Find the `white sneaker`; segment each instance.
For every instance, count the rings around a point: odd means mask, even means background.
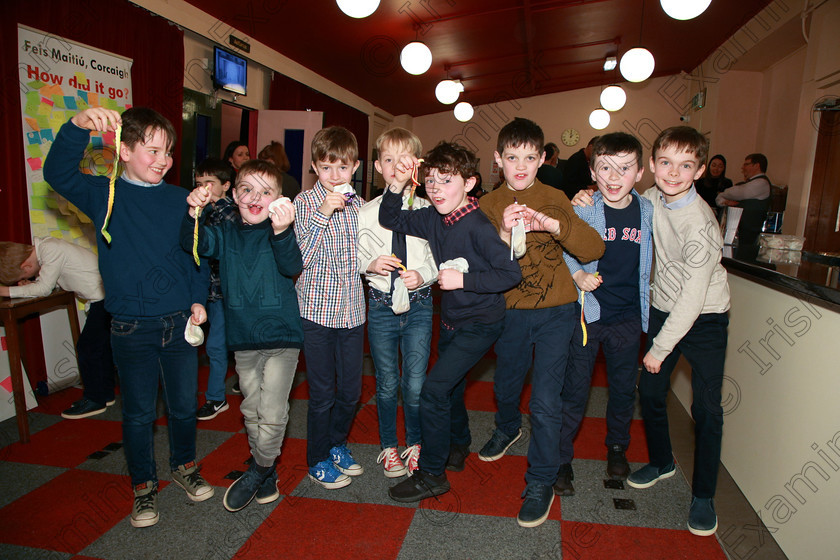
[[[419,467],[418,462],[421,449],[421,444],[416,444],[405,449],[401,456],[404,461],[410,475],[414,473]]]
[[[400,459],[396,448],[390,447],[382,450],[377,459],[377,463],[383,463],[383,468],[385,477],[390,478],[394,478],[402,476],[407,473],[407,468]]]

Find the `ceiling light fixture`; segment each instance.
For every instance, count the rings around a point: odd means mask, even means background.
[[[611,56],[606,58],[603,67],[603,71],[607,72],[615,69],[617,65],[617,57]]]
[[[401,51],[400,60],[402,66],[406,72],[415,75],[419,75],[424,73],[430,68],[432,61],[432,54],[429,48],[422,41],[413,41],[405,46]]]
[[[712,0],[660,0],[660,4],[667,15],[676,20],[689,20],[698,17],[707,9]]]
[[[648,50],[640,46],[631,49],[622,56],[619,65],[620,72],[625,79],[631,82],[642,82],[652,75],[655,65],[655,61],[653,56]],[[642,0],[642,4],[639,39],[639,44],[642,44],[645,2]]]
[[[460,102],[455,106],[454,110],[454,114],[456,119],[462,122],[466,122],[472,119],[474,114],[474,110],[471,104],[467,102]]]
[[[601,92],[600,99],[602,107],[608,111],[618,111],[625,105],[627,97],[623,89],[617,85],[610,85]]]
[[[604,108],[599,108],[592,111],[589,116],[589,123],[592,128],[597,130],[601,130],[605,128],[609,125],[610,121],[610,114]]]
[[[464,87],[460,80],[445,79],[438,83],[435,89],[435,95],[439,102],[449,105],[455,102],[464,90]]]
[[[380,0],[336,0],[336,2],[341,11],[348,16],[359,19],[370,16],[379,6]]]

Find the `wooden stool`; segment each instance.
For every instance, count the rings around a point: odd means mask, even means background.
[[[80,333],[80,326],[76,306],[76,298],[74,293],[58,289],[49,295],[37,298],[16,298],[12,299],[4,298],[0,299],[0,322],[5,326],[16,415],[20,442],[29,443],[29,430],[21,362],[21,353],[22,341],[20,337],[18,327],[20,322],[32,316],[47,312],[60,307],[67,308],[74,348],[77,344]]]

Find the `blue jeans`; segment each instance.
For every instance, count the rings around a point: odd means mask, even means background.
[[[528,467],[525,477],[528,483],[535,482],[550,485],[555,482],[560,464],[559,447],[563,416],[563,404],[561,395],[564,385],[569,345],[575,323],[574,302],[560,306],[541,309],[506,309],[503,332],[496,343],[497,365],[494,381],[494,388],[498,409],[496,416],[497,429],[510,436],[514,436],[521,426],[520,399],[526,375],[533,361],[532,390],[530,402],[531,436],[528,453]]]
[[[224,301],[220,300],[206,303],[209,326],[209,330],[206,340],[205,349],[209,359],[209,373],[207,390],[205,394],[206,400],[219,401],[225,400],[225,380],[228,367],[228,352],[226,343],[225,328]]]
[[[304,334],[304,351],[309,389],[309,400],[307,418],[307,464],[311,467],[328,458],[332,447],[346,443],[347,439],[361,394],[364,332],[364,325],[352,328],[329,328],[302,318]]]
[[[641,319],[638,311],[632,318],[614,322],[597,321],[587,325],[588,343],[583,347],[583,333],[580,323],[576,322],[570,348],[563,395],[563,423],[561,435],[560,454],[561,464],[570,463],[574,455],[573,442],[582,421],[589,395],[594,366],[599,347],[603,347],[606,362],[609,392],[606,417],[607,427],[606,446],[618,444],[626,448],[630,442],[629,433],[635,402],[637,373],[641,332]],[[581,307],[575,303],[577,317]]]
[[[664,361],[658,374],[651,374],[643,368],[639,382],[640,399],[651,464],[660,468],[669,465],[673,460],[666,406],[666,399],[670,386],[670,377],[681,354],[685,355],[692,369],[692,416],[695,422],[695,439],[696,443],[692,492],[697,498],[713,498],[715,493],[720,457],[723,420],[721,397],[727,336],[728,318],[727,313],[699,315],[690,329]],[[651,347],[654,339],[661,329],[669,314],[651,307],[647,349]]]
[[[438,346],[438,360],[429,372],[422,389],[420,401],[421,410],[422,450],[419,461],[419,468],[425,472],[438,476],[444,473],[446,463],[452,445],[468,446],[471,442],[468,417],[463,397],[467,375],[472,367],[481,359],[501,333],[503,326],[502,321],[494,324],[473,323],[456,329],[450,329],[442,326]]]
[[[180,312],[165,316],[124,321],[113,318],[111,328],[111,344],[120,379],[123,413],[123,436],[130,477],[134,485],[157,480],[153,448],[153,426],[157,416],[156,409],[159,384],[162,388],[168,419],[168,431],[170,447],[170,466],[172,470],[195,459],[196,445],[197,351],[184,339],[184,332],[189,313]]]
[[[432,329],[433,306],[431,296],[412,303],[408,312],[398,315],[394,314],[391,308],[380,301],[371,299],[369,303],[368,330],[370,349],[376,372],[376,398],[378,414],[380,442],[382,448],[394,447],[398,445],[396,427],[397,405],[397,395],[400,384],[399,352],[402,351],[402,390],[407,446],[421,443],[420,416],[420,395],[426,375],[429,359]]]

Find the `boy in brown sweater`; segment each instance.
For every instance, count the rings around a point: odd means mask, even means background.
[[[527,119],[516,118],[500,130],[495,159],[504,172],[505,184],[483,197],[480,207],[498,229],[501,238],[511,246],[511,257],[519,260],[523,278],[519,285],[505,293],[506,310],[503,333],[495,345],[497,360],[494,389],[498,407],[495,432],[479,453],[480,460],[496,461],[522,436],[519,402],[525,378],[533,362],[533,387],[530,405],[532,431],[528,454],[527,486],[523,495],[525,500],[516,519],[521,527],[533,527],[545,522],[554,497],[552,488],[560,466],[559,445],[562,421],[562,392],[569,346],[576,319],[574,305],[578,295],[563,257],[564,249],[585,263],[603,255],[605,246],[600,234],[577,216],[563,193],[536,180],[536,172],[545,159],[543,132],[537,124]]]

